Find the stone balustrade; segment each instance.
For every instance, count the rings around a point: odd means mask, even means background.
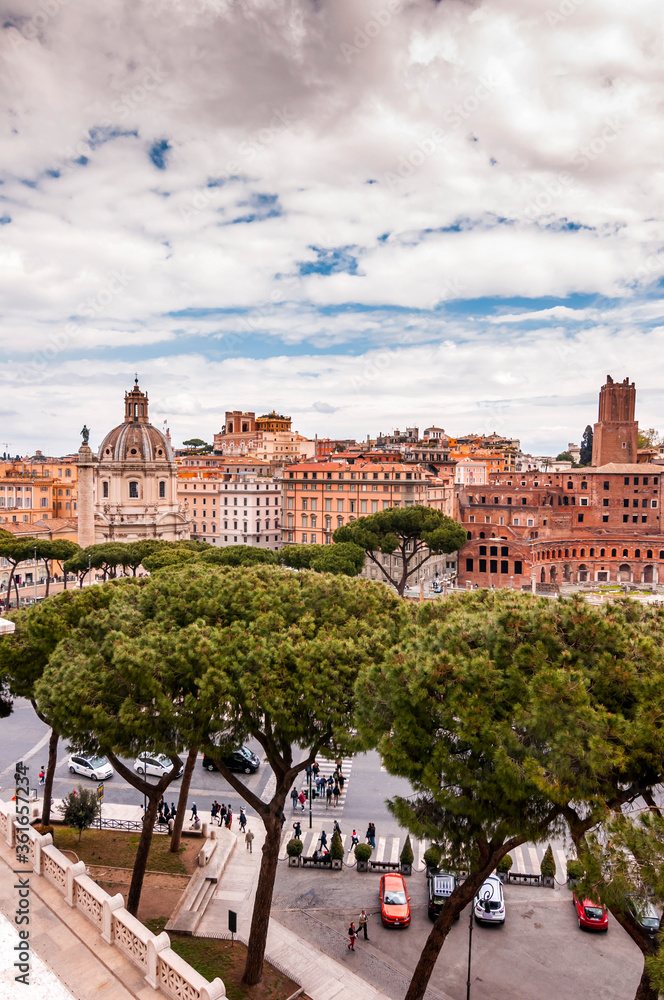
[[[68,905],[80,911],[97,929],[103,941],[118,948],[126,957],[144,971],[147,984],[173,1000],[218,1000],[226,995],[224,983],[218,977],[209,982],[171,949],[169,936],[164,932],[156,936],[125,909],[122,894],[111,896],[86,874],[84,862],[73,863],[54,846],[50,834],[42,835],[29,826],[30,849],[28,870],[46,879],[57,888]],[[0,837],[12,848],[16,842],[16,819],[14,805],[0,801]]]

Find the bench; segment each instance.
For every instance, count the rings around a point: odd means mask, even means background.
[[[394,862],[386,861],[375,861],[369,860],[369,869],[375,871],[399,871],[401,866],[399,861]]]
[[[332,857],[324,858],[315,858],[312,856],[300,856],[300,863],[301,867],[328,868],[332,868]]]

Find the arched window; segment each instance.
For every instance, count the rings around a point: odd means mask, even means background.
[[[615,548],[611,550],[611,555],[614,559],[617,555],[617,551]]]
[[[594,557],[595,552],[594,548],[590,548],[589,553],[590,557]]]
[[[580,551],[580,557],[583,558],[585,557],[585,549],[582,548]]]
[[[653,551],[651,550],[647,550],[647,559],[652,559],[653,557]]]
[[[206,523],[203,523],[202,526],[202,533],[206,533],[207,531],[207,527]]]
[[[622,556],[624,557],[628,557],[628,551],[627,549],[623,549],[622,552]]]
[[[641,552],[640,554],[640,549],[636,549],[634,554],[635,558],[640,558]]]
[[[605,550],[606,549],[602,548],[600,550],[600,558],[604,558],[605,554]]]

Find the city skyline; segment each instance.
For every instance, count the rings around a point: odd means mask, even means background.
[[[92,428],[94,445],[116,421],[115,400],[137,370],[151,397],[154,422],[169,421],[175,440],[215,434],[228,407],[288,411],[301,434],[360,438],[408,424],[441,423],[450,434],[493,432],[521,438],[525,451],[559,452],[594,420],[596,389],[608,372],[627,374],[638,385],[640,426],[662,428],[661,224],[652,186],[658,166],[655,132],[663,88],[652,27],[658,7],[505,1],[493,5],[391,0],[327,3],[208,0],[193,8],[170,0],[158,8],[114,0],[100,8],[17,1],[0,34],[6,71],[0,107],[5,143],[0,230],[4,306],[0,334],[5,363],[0,374],[2,433],[13,453],[74,451],[83,422]]]

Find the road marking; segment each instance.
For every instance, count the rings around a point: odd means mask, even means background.
[[[21,756],[21,760],[24,762],[30,759],[47,744],[50,738],[50,729],[40,740],[37,744],[26,753]],[[0,772],[0,777],[3,777],[10,773],[14,773],[16,761]]]
[[[563,849],[556,849],[554,852],[557,864],[557,874],[559,880],[564,881],[567,879],[567,859]]]
[[[540,874],[540,867],[539,858],[537,853],[537,849],[533,845],[528,845],[528,849],[530,856],[533,874]]]
[[[392,846],[391,854],[390,859],[391,863],[395,864],[399,859],[399,853],[400,842],[399,838],[394,838]]]
[[[377,846],[376,853],[374,860],[379,862],[384,860],[384,855],[386,843],[386,837],[379,837]]]
[[[423,862],[423,856],[427,849],[426,844],[427,844],[427,840],[418,840],[416,843],[416,853],[415,851],[416,859],[415,863],[417,867],[420,868]]]
[[[521,846],[517,846],[510,852],[514,862],[513,871],[521,873],[525,873],[525,866],[521,848]]]

